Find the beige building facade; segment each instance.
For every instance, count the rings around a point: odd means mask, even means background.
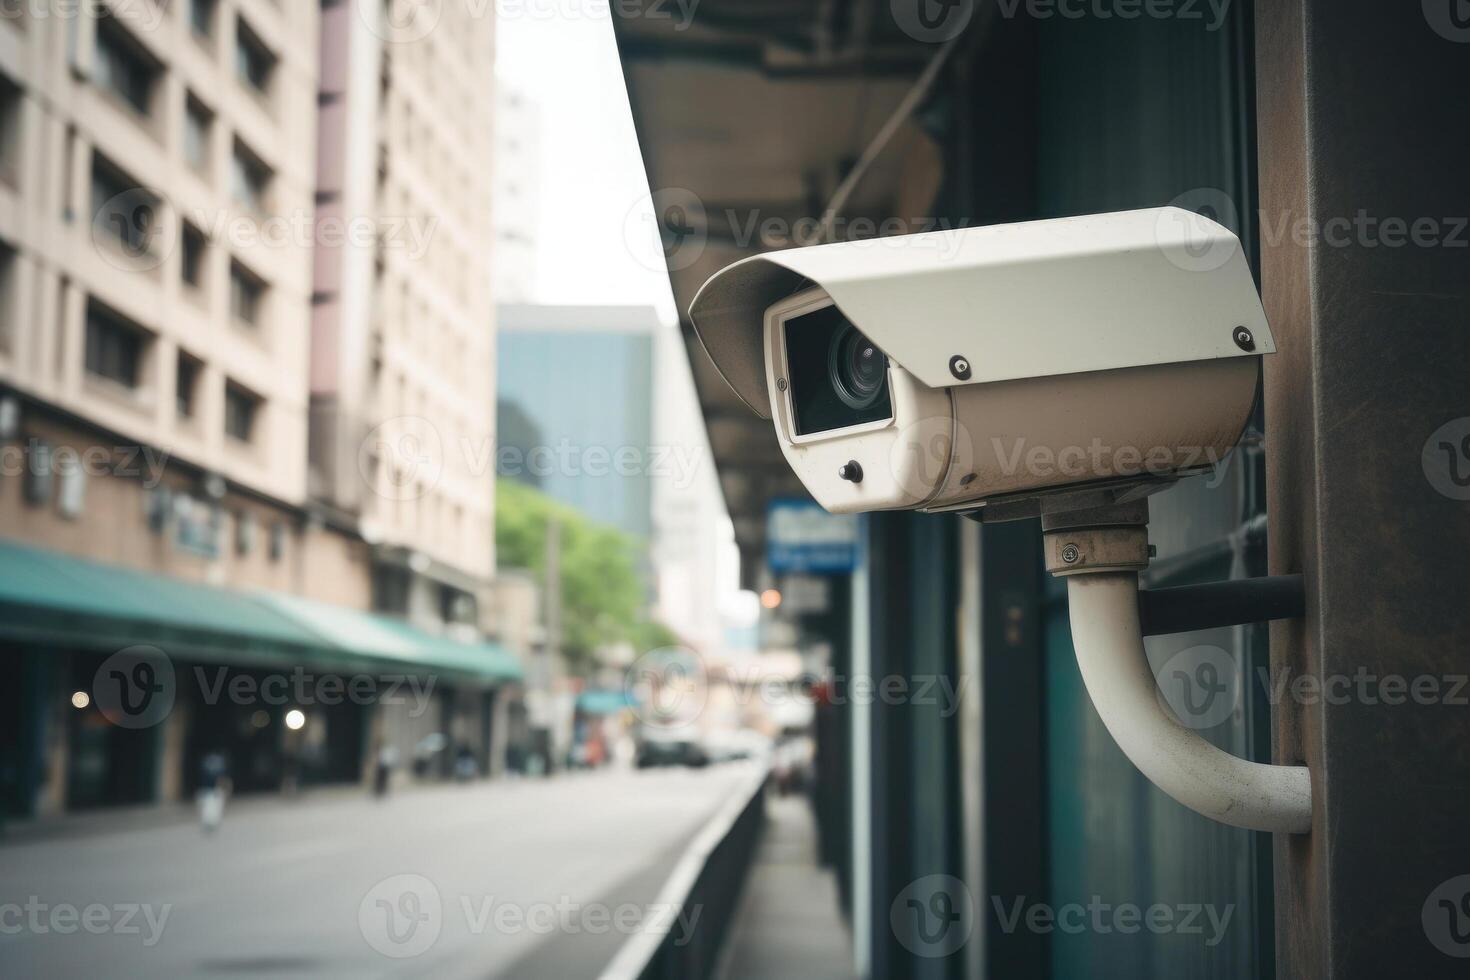
[[[0,524],[8,537],[81,556],[223,585],[270,588],[366,607],[368,570],[355,530],[343,536],[307,514],[306,453],[319,7],[258,0],[123,3],[14,5],[0,21],[0,385],[8,391],[0,416],[5,486],[0,491]]]
[[[352,236],[317,251],[312,336],[311,415],[311,491],[316,498],[356,518],[375,550],[374,607],[440,630],[481,626],[485,591],[494,573],[494,297],[491,289],[494,19],[462,4],[418,5],[397,1],[384,5],[342,4],[323,10],[317,191],[321,220],[352,229],[362,215],[375,215],[379,224],[372,237]]]

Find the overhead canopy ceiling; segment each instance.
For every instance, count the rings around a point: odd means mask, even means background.
[[[678,3],[647,0],[640,15],[624,9],[613,18],[629,94],[695,381],[720,479],[742,554],[742,578],[749,588],[763,562],[765,505],[772,497],[808,495],[783,458],[770,423],[754,415],[722,380],[689,328],[688,305],[702,283],[722,267],[747,255],[791,245],[813,232],[839,183],[893,113],[940,46],[913,40],[894,24],[887,3],[829,0],[701,0],[684,22]],[[925,212],[939,180],[938,149],[915,122],[904,122],[848,198],[829,238],[871,237],[880,222]]]

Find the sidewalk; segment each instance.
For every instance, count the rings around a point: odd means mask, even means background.
[[[199,822],[198,803],[187,801],[110,806],[38,818],[16,819],[0,822],[0,847],[64,838],[89,836]],[[290,806],[370,798],[370,790],[356,783],[308,787],[291,796],[276,791],[245,794],[231,797],[227,802],[226,815]],[[428,783],[404,787],[400,792],[416,792],[449,784]]]
[[[780,797],[773,795],[768,800],[768,824],[730,932],[718,977],[724,980],[851,980],[856,976],[852,962],[851,936],[840,912],[838,891],[833,872],[818,865],[816,831],[809,801],[803,796]]]

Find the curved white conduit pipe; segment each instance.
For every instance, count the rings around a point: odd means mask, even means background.
[[[1312,795],[1307,767],[1256,764],[1225,752],[1180,723],[1159,699],[1155,678],[1145,652],[1138,611],[1138,573],[1129,571],[1078,574],[1067,577],[1072,636],[1081,674],[1097,712],[1120,748],[1146,778],[1179,803],[1215,820],[1243,828],[1273,832],[1306,833],[1311,829]]]

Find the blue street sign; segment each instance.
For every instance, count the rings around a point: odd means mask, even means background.
[[[812,500],[776,499],[769,504],[767,515],[767,563],[773,573],[818,574],[840,574],[853,572],[858,560],[859,534],[858,518],[854,515],[832,515]]]

